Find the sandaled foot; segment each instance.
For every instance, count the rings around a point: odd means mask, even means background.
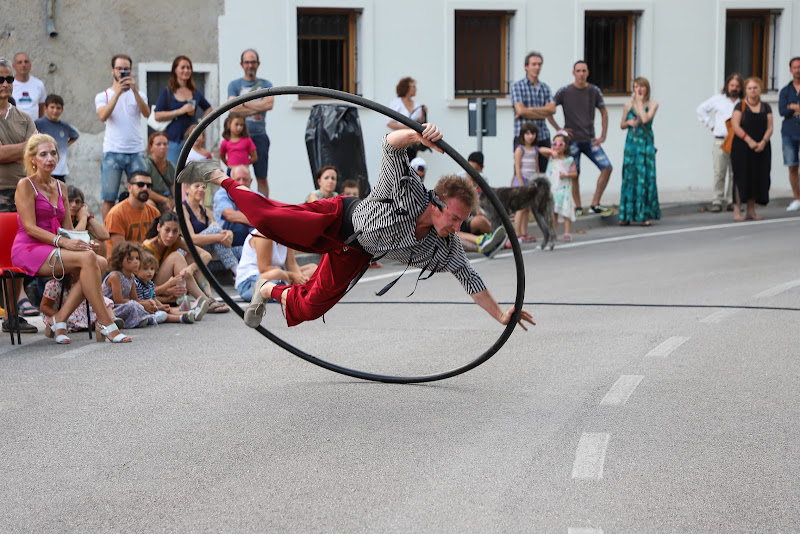
[[[18,308],[18,313],[23,316],[28,317],[38,316],[41,312],[31,304],[28,298],[24,298],[19,300],[17,304]]]
[[[66,335],[67,331],[67,326],[65,322],[57,322],[51,328],[48,324],[46,327],[46,335],[49,329],[52,335],[48,335],[48,337],[54,337],[56,344],[67,344],[71,343],[71,339]]]
[[[565,233],[562,238],[564,242],[572,242],[572,235],[568,233]]]
[[[619,225],[622,226],[626,226],[630,225],[630,221],[625,220],[621,220],[620,222],[619,220]]]
[[[244,321],[246,325],[252,328],[257,328],[260,324],[262,319],[266,312],[266,305],[268,298],[263,296],[261,292],[262,287],[269,281],[265,279],[258,279],[253,288],[253,296],[250,303],[246,309],[244,315]]]
[[[118,326],[113,321],[109,326],[105,326],[98,322],[96,324],[96,336],[97,342],[104,342],[106,338],[113,343],[127,343],[132,341],[130,337],[125,335],[120,332]]]
[[[746,218],[739,214],[735,214],[732,219],[736,222],[741,222],[745,220],[745,219]]]
[[[646,227],[648,227],[652,225],[652,224],[650,220],[646,220],[641,223],[641,226]]]
[[[188,162],[177,178],[178,183],[189,184],[197,182],[210,182],[219,176],[213,171],[221,169],[221,164],[219,160],[215,159],[209,159],[205,160]]]
[[[228,306],[221,302],[214,300],[208,306],[208,312],[216,314],[219,313],[227,313],[231,310]]]

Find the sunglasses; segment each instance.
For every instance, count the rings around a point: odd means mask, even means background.
[[[14,80],[15,80],[14,76],[6,76],[4,77],[0,77],[0,85],[2,85],[3,81],[7,82],[9,84],[13,84]]]
[[[553,141],[552,146],[565,146],[565,143],[563,142],[554,142]]]
[[[152,183],[144,182],[139,181],[141,182],[131,182],[131,184],[140,188],[148,188],[152,189]]]

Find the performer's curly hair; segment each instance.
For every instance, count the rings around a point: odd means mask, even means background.
[[[479,208],[477,191],[471,180],[465,179],[456,175],[444,175],[437,183],[434,190],[438,197],[446,203],[446,199],[451,198],[455,198],[461,201],[465,206],[469,207],[471,212],[476,212]]]

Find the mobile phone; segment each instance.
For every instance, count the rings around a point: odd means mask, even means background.
[[[120,78],[121,80],[130,76],[131,72],[126,70],[124,71],[120,71]],[[128,87],[123,87],[122,89],[125,91],[126,91],[130,88]]]

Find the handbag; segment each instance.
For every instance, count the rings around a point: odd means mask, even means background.
[[[732,142],[735,134],[731,124],[731,119],[729,118],[725,122],[728,133],[721,146],[722,150],[727,153],[730,154],[732,147]],[[745,110],[745,102],[743,99],[742,104],[742,112],[746,111]]]
[[[57,233],[58,235],[68,239],[76,239],[82,241],[86,243],[91,243],[91,238],[89,232],[87,231],[70,230],[63,228],[59,228]]]
[[[150,114],[147,120],[148,126],[155,131],[163,132],[174,119],[170,119],[169,121],[159,121],[155,119],[155,105],[152,105]]]

